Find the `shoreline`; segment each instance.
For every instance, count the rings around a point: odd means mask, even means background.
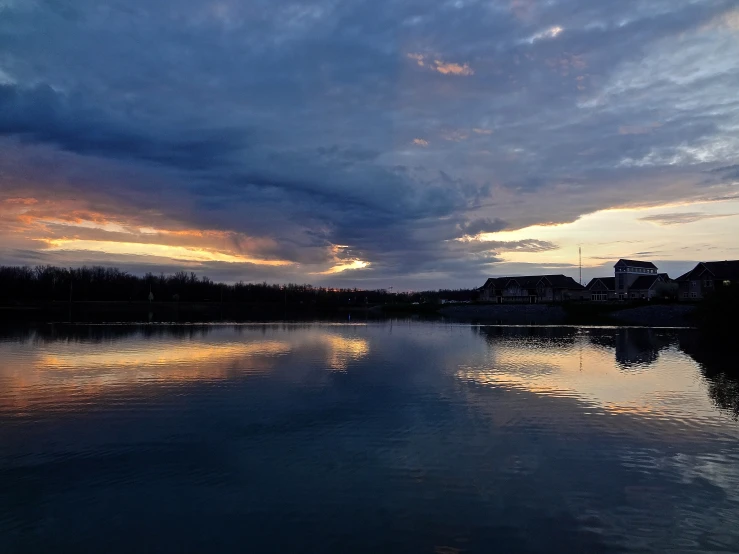
[[[696,306],[684,304],[658,304],[634,306],[630,305],[623,306],[610,304],[601,305],[587,304],[537,304],[517,305],[494,304],[490,305],[451,306],[440,309],[440,313],[448,317],[469,319],[481,321],[495,321],[501,324],[526,324],[593,325],[598,326],[631,325],[650,327],[673,327],[677,328],[692,327],[696,325],[694,319]]]
[[[605,326],[631,325],[649,327],[695,327],[696,304],[655,304],[633,305],[572,303],[568,304],[453,304],[447,305],[425,304],[391,304],[371,306],[323,306],[292,304],[199,302],[136,302],[77,301],[32,305],[0,306],[0,323],[37,323],[60,322],[91,323],[152,322],[187,323],[305,320],[384,320],[389,318],[438,319],[505,325],[582,325]]]

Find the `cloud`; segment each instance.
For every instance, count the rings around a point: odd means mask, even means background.
[[[492,219],[488,218],[477,218],[462,225],[462,229],[465,235],[474,236],[486,233],[494,233],[506,229],[510,224],[499,218]]]
[[[493,251],[497,253],[514,252],[536,253],[557,250],[559,246],[549,241],[533,239],[525,239],[516,241],[486,241],[482,240],[473,243],[473,249],[478,251],[483,249],[487,251]]]
[[[281,260],[260,260],[208,249],[202,249],[162,244],[140,243],[135,243],[116,241],[66,239],[51,239],[47,241],[49,251],[83,251],[100,252],[110,255],[123,255],[152,256],[179,261],[239,263],[273,266],[280,266],[289,265],[290,262]]]
[[[647,126],[639,125],[623,125],[619,127],[619,134],[624,135],[637,135],[648,134],[661,125],[659,123],[655,123]]]
[[[453,62],[446,62],[440,59],[435,59],[429,60],[427,55],[416,53],[410,53],[406,55],[409,59],[414,60],[419,67],[423,67],[428,69],[445,75],[466,76],[474,75],[475,71],[466,63],[461,64]]]
[[[659,225],[682,225],[708,219],[712,219],[730,217],[738,214],[711,214],[700,212],[681,212],[679,213],[668,213],[652,215],[640,218],[641,221],[645,221],[655,223]]]
[[[462,76],[470,76],[475,74],[474,70],[466,63],[462,64],[445,62],[440,60],[434,60],[434,70],[442,74],[448,74]]]
[[[157,162],[179,168],[196,170],[206,168],[218,162],[230,152],[240,148],[240,142],[234,134],[224,130],[213,133],[183,129],[176,132],[163,129],[154,134],[144,128],[144,122],[127,120],[79,104],[79,99],[61,94],[48,85],[38,85],[26,88],[15,85],[0,85],[0,135],[13,135],[21,137],[26,141],[52,144],[73,153]]]
[[[144,254],[149,246],[113,247],[108,242],[201,250],[253,260],[282,260],[291,265],[271,266],[203,259],[187,261],[188,266],[232,279],[321,280],[355,284],[460,286],[476,284],[480,277],[511,265],[495,253],[515,245],[462,243],[455,238],[572,221],[599,210],[637,205],[656,206],[711,198],[732,203],[737,183],[739,52],[734,22],[736,7],[730,0],[701,0],[676,4],[654,1],[540,3],[524,0],[466,3],[462,9],[439,3],[394,0],[296,3],[286,0],[267,3],[145,0],[80,0],[63,8],[47,3],[12,3],[3,7],[0,36],[0,262],[121,263],[129,268],[176,267],[175,259]],[[568,266],[556,260],[545,236],[524,235],[515,258],[542,268]],[[97,241],[98,250],[50,250],[43,240]],[[366,268],[322,275],[336,266],[364,262]],[[672,256],[683,242],[677,237],[661,250]],[[348,246],[338,259],[333,245]],[[604,241],[616,230],[603,227]]]
[[[545,30],[537,33],[530,37],[527,41],[531,43],[541,40],[546,39],[552,39],[557,37],[565,30],[559,26],[553,26]]]
[[[728,183],[732,183],[739,182],[739,164],[733,164],[735,165],[721,167],[712,169],[710,173],[718,176],[721,181]]]

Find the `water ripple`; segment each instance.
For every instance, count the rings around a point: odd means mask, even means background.
[[[445,554],[476,552],[738,552],[739,543],[739,425],[734,419],[739,387],[729,371],[733,358],[703,357],[692,331],[550,327],[498,327],[389,322],[363,325],[269,324],[186,326],[56,326],[0,333],[0,552],[291,552],[423,552]]]

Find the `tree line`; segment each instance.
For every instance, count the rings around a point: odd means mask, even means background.
[[[20,266],[0,266],[0,304],[9,305],[78,301],[104,301],[127,302],[148,301],[151,296],[155,302],[226,302],[323,305],[370,305],[400,303],[433,303],[443,299],[458,301],[470,301],[476,299],[476,291],[463,289],[405,293],[391,292],[383,289],[375,290],[318,287],[308,284],[293,284],[243,283],[228,284],[215,282],[206,276],[199,276],[193,272],[180,271],[169,275],[148,273],[141,277],[117,268],[99,266],[71,268],[43,265],[34,267]]]

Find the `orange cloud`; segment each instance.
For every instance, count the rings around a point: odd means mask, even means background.
[[[428,147],[429,143],[426,139],[416,138],[411,142],[415,145],[423,147]]]
[[[466,63],[462,64],[451,62],[446,62],[440,59],[435,59],[432,61],[427,61],[425,55],[418,53],[408,53],[407,57],[415,61],[419,67],[424,67],[436,72],[447,75],[466,76],[471,76],[476,72]]]
[[[365,261],[359,260],[354,260],[338,264],[323,272],[318,273],[321,275],[327,275],[334,274],[349,270],[364,269],[369,267],[370,263]]]
[[[327,275],[339,273],[349,270],[363,269],[369,267],[370,263],[354,257],[349,258],[342,252],[349,247],[342,245],[332,245],[331,249],[335,265],[325,271],[316,273],[319,275]]]
[[[447,63],[440,60],[435,60],[434,63],[436,66],[434,69],[438,72],[444,74],[451,74],[456,75],[469,76],[474,74],[474,70],[466,63],[461,65],[457,63]]]
[[[4,203],[12,205],[33,205],[39,202],[34,198],[9,198],[4,200]]]
[[[416,53],[410,53],[406,56],[410,59],[411,59],[415,60],[420,67],[424,67],[425,66],[424,57],[423,55]]]
[[[275,266],[291,265],[292,262],[281,260],[271,260],[248,257],[210,249],[159,244],[97,240],[63,239],[44,239],[48,246],[47,250],[56,251],[90,251],[108,254],[162,257],[182,261],[203,262],[249,263],[258,265]]]
[[[233,231],[201,229],[164,228],[146,224],[142,219],[148,219],[158,214],[144,214],[131,217],[107,214],[81,206],[85,202],[74,200],[45,201],[32,198],[11,198],[0,202],[0,230],[28,240],[41,241],[50,250],[85,250],[99,252],[165,256],[180,260],[195,261],[220,261],[283,265],[292,263],[284,260],[273,260],[269,253],[279,248],[275,240],[268,237],[252,237]]]

